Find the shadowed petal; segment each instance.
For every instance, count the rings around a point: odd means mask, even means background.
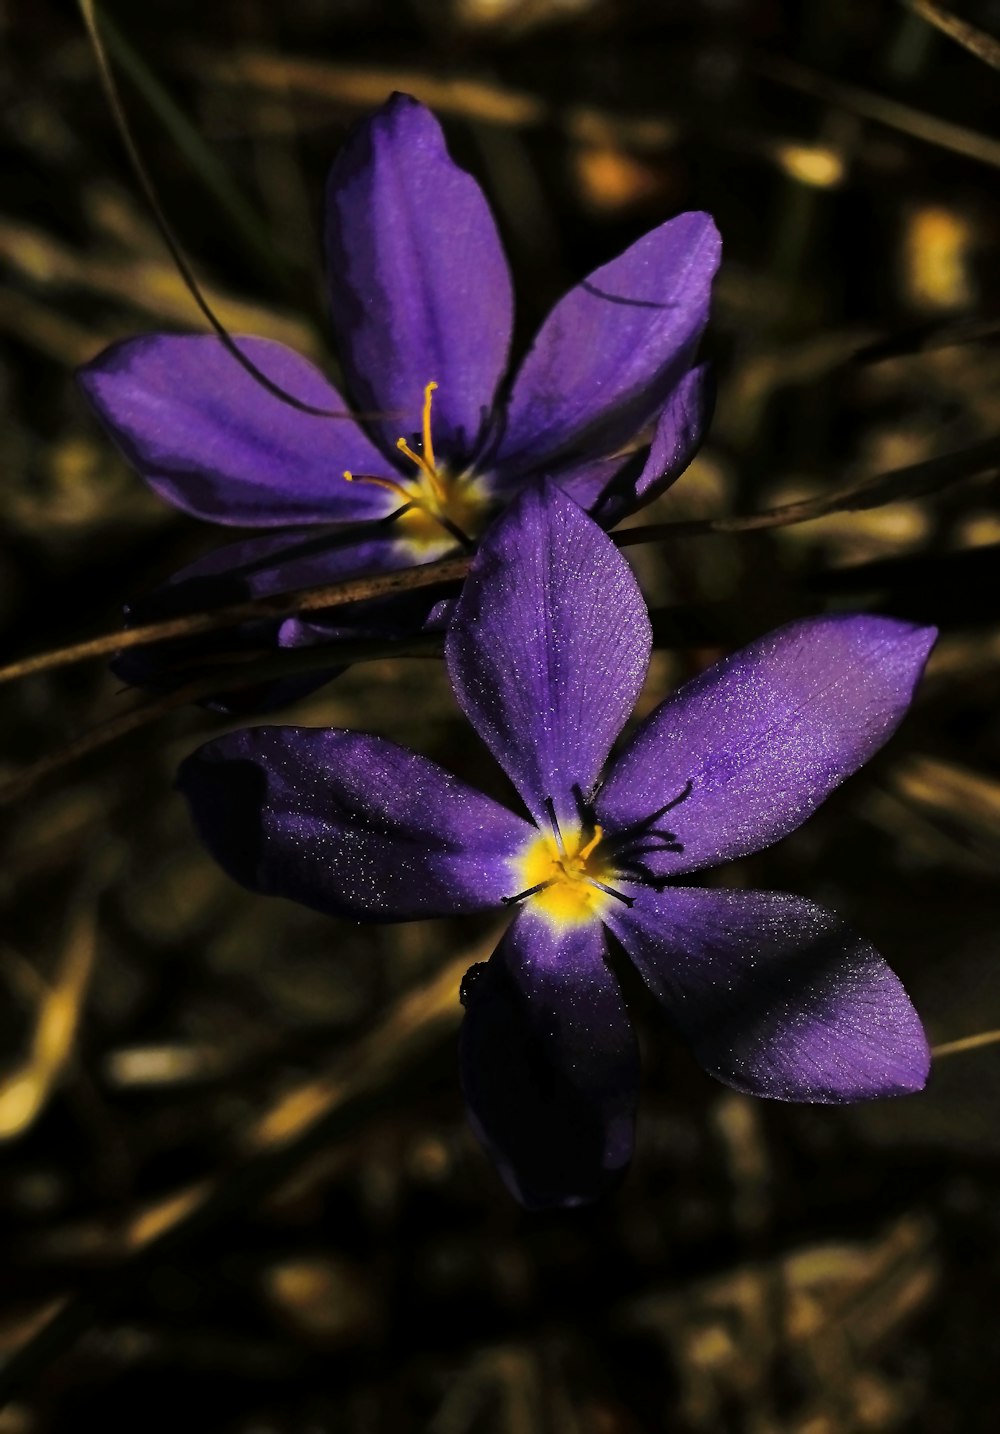
[[[382,738],[349,731],[287,727],[261,727],[230,734],[200,748],[181,765],[177,783],[190,804],[201,837],[220,864],[235,879],[256,892],[287,897],[324,912],[384,921],[474,911],[497,905],[511,890],[511,861],[533,831],[522,820],[433,763]]]
[[[516,920],[489,963],[471,969],[462,987],[466,1012],[461,1035],[462,1083],[472,1125],[515,1197],[529,1208],[578,1205],[598,1199],[623,1172],[631,1158],[638,1073],[636,1042],[615,976],[606,964],[604,935],[599,922],[560,930],[525,909]]]
[[[167,582],[129,604],[126,615],[131,626],[270,595],[410,566],[419,560],[397,525],[370,524],[336,529],[301,528],[257,535],[210,551],[170,577]],[[123,651],[112,663],[112,670],[127,683],[169,690],[211,674],[213,667],[232,675],[232,654],[243,651],[266,654],[269,650],[337,641],[399,638],[421,630],[436,599],[435,589],[421,589],[395,598],[360,602],[311,614],[312,624],[299,619],[261,619],[217,632]],[[243,714],[265,712],[317,689],[343,669],[331,665],[330,669],[294,674],[225,693],[204,703],[216,710]]]
[[[648,872],[668,875],[712,865],[764,848],[803,823],[837,785],[869,759],[893,733],[909,706],[937,630],[877,616],[839,615],[802,620],[782,627],[722,661],[680,689],[651,714],[613,764],[597,802],[597,819],[609,830],[635,829],[635,848]]]
[[[839,1103],[910,1093],[924,1088],[931,1057],[921,1022],[898,979],[877,952],[827,910],[799,898],[781,893],[670,888],[658,893],[646,888],[630,888],[636,899],[633,908],[613,911],[606,920],[704,1069],[725,1083],[748,1094],[788,1101]]]
[[[710,366],[706,363],[685,374],[669,397],[656,425],[649,448],[624,459],[605,459],[575,466],[555,477],[555,482],[605,528],[611,528],[629,514],[659,496],[686,470],[700,447],[710,420],[715,397]]]
[[[391,454],[397,437],[419,431],[423,386],[432,379],[439,384],[433,407],[433,437],[438,454],[471,455],[507,360],[513,305],[510,277],[494,220],[477,182],[450,159],[439,123],[428,110],[408,96],[398,94],[353,130],[330,171],[327,193],[326,240],[333,323],[353,395],[362,409],[388,412],[371,426]]]
[[[708,214],[684,213],[647,234],[616,259],[597,270],[560,301],[542,327],[514,382],[496,466],[551,473],[553,461],[570,454],[589,456],[611,452],[653,422],[689,364],[708,317],[711,284],[720,258],[720,238]]]
[[[343,472],[385,473],[386,461],[352,419],[324,418],[304,413],[272,394],[243,369],[215,335],[149,335],[113,345],[78,372],[83,391],[126,459],[159,495],[178,508],[212,522],[250,527],[376,518],[396,505],[392,495],[374,485],[344,482]],[[238,338],[240,348],[266,376],[305,404],[344,413],[345,402],[321,373],[305,359],[279,343],[258,338]]]
[[[652,640],[645,606],[629,565],[601,529],[558,489],[532,486],[488,530],[455,608],[445,645],[449,671],[457,699],[477,731],[510,776],[536,821],[545,822],[545,798],[552,797],[561,821],[573,824],[579,813],[573,785],[589,793],[642,685]]]

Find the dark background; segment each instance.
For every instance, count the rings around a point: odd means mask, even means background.
[[[488,951],[494,927],[475,921],[362,930],[244,894],[217,871],[196,843],[171,778],[179,758],[224,723],[192,707],[165,714],[4,796],[0,842],[0,1386],[13,1395],[0,1434],[89,1429],[200,1434],[659,1434],[994,1430],[997,1424],[996,1315],[1000,1252],[1000,1049],[943,1056],[924,1096],[842,1111],[754,1103],[713,1084],[646,1011],[640,1011],[645,1070],[636,1162],[621,1191],[595,1209],[538,1217],[517,1209],[465,1128],[455,1069],[458,972]],[[494,203],[518,285],[520,345],[563,288],[675,211],[702,206],[717,216],[726,252],[707,349],[719,369],[718,414],[703,455],[644,521],[751,513],[990,440],[1000,425],[999,73],[898,3],[770,0],[320,0],[112,3],[112,49],[129,115],[166,210],[228,326],[280,338],[327,363],[318,239],[323,173],[349,123],[397,87],[430,102]],[[873,939],[902,976],[937,1043],[1000,1025],[1000,491],[991,470],[874,509],[751,534],[687,537],[632,550],[661,634],[644,706],[728,648],[795,614],[855,606],[940,622],[944,633],[917,707],[887,751],[779,848],[723,873],[725,882],[788,889],[832,905]],[[2,5],[0,618],[6,659],[115,628],[121,607],[220,536],[165,507],[120,463],[83,408],[71,372],[112,339],[151,329],[199,327],[125,162],[72,4]],[[458,719],[439,662],[396,659],[358,665],[286,719],[379,730],[476,777],[487,761]],[[97,661],[0,688],[0,777],[13,779],[134,703]],[[1000,4],[977,3],[961,14],[1000,34]]]

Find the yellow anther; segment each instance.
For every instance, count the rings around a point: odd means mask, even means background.
[[[577,854],[577,860],[584,863],[588,859],[600,842],[603,836],[603,828],[599,825],[595,825],[594,829],[594,833],[591,839]]]
[[[430,471],[429,466],[423,456],[417,454],[410,446],[404,437],[400,437],[396,442],[397,449],[401,452],[414,463],[428,476],[430,476]]]
[[[412,504],[417,500],[414,493],[408,490],[401,484],[392,480],[372,475],[354,475],[350,470],[345,470],[343,474],[344,479],[349,482],[364,482],[383,488],[399,497],[407,504]]]
[[[436,470],[436,466],[432,440],[431,423],[432,396],[438,387],[437,382],[431,381],[425,384],[422,421],[423,455],[429,468],[432,472]]]

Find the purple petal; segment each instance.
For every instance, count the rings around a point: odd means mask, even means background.
[[[683,376],[670,396],[658,420],[649,448],[629,458],[606,458],[575,465],[554,477],[554,481],[607,530],[626,516],[659,496],[686,470],[700,447],[711,417],[714,395],[710,366],[706,364],[691,370]]]
[[[354,396],[361,408],[386,414],[371,425],[390,454],[399,435],[410,437],[419,430],[423,388],[431,379],[439,384],[433,406],[433,435],[437,453],[459,457],[471,454],[505,368],[511,332],[513,304],[510,277],[492,214],[476,181],[450,159],[439,123],[428,110],[408,96],[397,94],[352,132],[331,169],[327,192],[326,241],[333,322]]]
[[[766,847],[802,824],[829,794],[884,744],[907,711],[937,630],[876,616],[839,615],[798,621],[777,630],[712,667],[663,702],[642,725],[613,765],[597,802],[597,820],[609,831],[635,830],[631,851],[654,874],[669,875],[713,865]]]
[[[385,460],[353,419],[315,417],[274,396],[245,370],[214,335],[151,335],[114,344],[78,372],[84,393],[127,460],[162,498],[191,514],[221,524],[253,526],[342,521],[378,517],[399,504],[385,490],[369,484],[345,482],[344,470],[373,475],[387,472]],[[345,412],[344,400],[312,364],[281,344],[269,340],[240,337],[239,348],[270,379],[302,402],[337,413]]]
[[[247,599],[409,566],[419,560],[396,526],[352,526],[341,529],[294,528],[256,536],[212,550],[170,577],[164,584],[130,604],[126,612],[130,626],[239,602]],[[231,675],[233,652],[257,652],[350,639],[395,639],[421,630],[436,599],[436,589],[423,589],[392,599],[355,603],[330,610],[327,617],[315,612],[309,625],[298,619],[266,619],[205,635],[122,651],[111,667],[127,683],[170,690],[210,674],[214,668]],[[222,694],[207,703],[218,710],[237,713],[265,712],[317,689],[343,669],[331,664],[329,669],[294,675]],[[308,639],[299,630],[309,628]]]
[[[709,215],[687,212],[653,230],[566,295],[546,320],[515,379],[508,408],[506,427],[496,460],[498,467],[550,471],[553,461],[570,454],[589,456],[611,452],[653,421],[686,369],[708,318],[711,284],[720,259],[720,238]]]
[[[812,903],[784,893],[683,889],[630,888],[637,897],[632,909],[615,909],[606,919],[647,984],[707,1072],[742,1092],[779,1100],[836,1103],[911,1093],[924,1087],[931,1057],[922,1025],[899,980],[877,952],[831,913]]]
[[[638,1077],[637,1046],[615,977],[606,964],[604,935],[598,922],[559,930],[544,919],[522,910],[489,963],[472,968],[462,986],[466,1012],[461,1035],[461,1064],[463,1088],[473,1128],[515,1197],[529,1208],[579,1205],[597,1199],[619,1178],[631,1158]]]
[[[291,898],[323,912],[384,921],[477,911],[497,905],[511,890],[511,864],[533,832],[521,819],[428,760],[381,738],[349,731],[287,727],[262,727],[229,734],[200,748],[181,765],[177,783],[189,801],[199,833],[213,855],[232,877],[252,890]]]
[[[488,530],[454,611],[445,646],[449,670],[457,699],[476,730],[510,776],[535,819],[544,822],[546,798],[553,799],[560,821],[577,826],[579,810],[573,787],[588,795],[642,685],[652,641],[645,606],[631,569],[608,537],[565,494],[532,486]]]

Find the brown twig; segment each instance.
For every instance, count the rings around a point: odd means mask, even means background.
[[[931,0],[904,0],[908,7],[928,22],[992,67],[1000,69],[1000,41]]]
[[[422,657],[439,655],[442,639],[438,634],[419,634],[403,642],[351,642],[284,651],[262,662],[250,660],[222,668],[162,695],[142,701],[85,733],[33,764],[0,787],[0,808],[15,802],[32,792],[39,784],[58,771],[149,724],[173,710],[254,685],[312,671],[334,670],[343,665],[392,657]]]
[[[463,579],[468,570],[469,558],[456,557],[399,571],[377,574],[260,598],[112,632],[82,642],[33,656],[0,668],[0,683],[137,647],[224,630],[245,622],[325,609]]]
[[[811,95],[825,103],[871,120],[921,141],[994,167],[1000,167],[1000,141],[958,124],[938,117],[874,92],[830,78],[788,59],[772,54],[758,57],[755,65],[761,74],[775,82]]]
[[[20,660],[0,669],[0,683],[132,648],[219,631],[250,621],[326,609],[427,587],[460,582],[467,574],[471,559],[463,555],[389,573],[377,574],[266,597],[118,631]],[[933,493],[956,482],[1000,468],[1000,435],[954,453],[869,478],[851,487],[749,515],[672,522],[628,528],[612,536],[621,547],[676,538],[747,532],[779,528],[814,520],[838,511],[856,511]]]

